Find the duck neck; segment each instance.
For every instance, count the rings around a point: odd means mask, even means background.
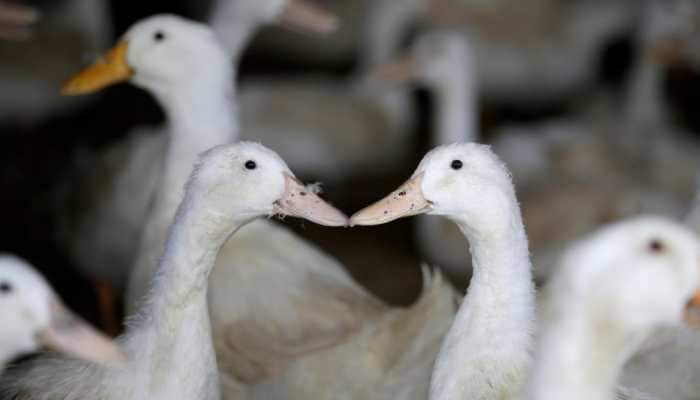
[[[525,372],[529,366],[532,338],[535,316],[535,294],[528,251],[527,240],[517,204],[513,195],[510,213],[499,222],[490,223],[488,229],[477,229],[465,218],[455,218],[456,222],[469,241],[473,264],[473,275],[465,299],[443,343],[435,368],[431,384],[431,399],[472,398],[507,398],[524,383]]]
[[[616,325],[611,319],[595,319],[588,316],[584,310],[570,310],[571,300],[558,301],[567,305],[566,309],[559,310],[555,318],[551,319],[543,329],[538,345],[527,392],[529,399],[550,400],[566,398],[576,400],[605,400],[613,398],[618,376],[625,362],[644,336],[632,333]]]
[[[237,65],[244,50],[254,34],[259,28],[261,24],[248,16],[241,6],[243,3],[235,1],[222,0],[214,1],[214,6],[208,19],[209,24],[219,39],[235,65]]]
[[[458,142],[472,142],[478,140],[478,131],[476,91],[476,86],[469,68],[457,68],[454,73],[445,77],[446,81],[433,86],[432,91],[435,101],[435,116],[433,126],[434,137],[432,145],[435,146]]]

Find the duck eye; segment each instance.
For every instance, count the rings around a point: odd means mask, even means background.
[[[8,294],[12,292],[13,291],[13,287],[9,282],[5,281],[1,281],[0,284],[0,294]]]
[[[156,42],[160,42],[164,40],[165,38],[165,34],[161,31],[159,30],[154,33],[153,37]]]
[[[254,170],[257,166],[256,162],[252,160],[247,160],[244,165],[246,169],[250,170]]]
[[[665,246],[661,241],[657,239],[654,239],[650,241],[648,246],[649,250],[650,251],[654,253],[659,253],[664,251],[665,250]]]
[[[451,168],[455,170],[458,170],[462,168],[463,166],[463,164],[461,160],[456,160],[458,159],[451,161]]]

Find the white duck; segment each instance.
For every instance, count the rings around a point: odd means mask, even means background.
[[[69,356],[81,358],[87,361],[109,365],[120,365],[125,361],[124,354],[105,336],[99,333],[65,307],[46,281],[24,260],[8,254],[0,254],[0,318],[3,322],[3,327],[0,333],[0,375],[7,362],[20,355],[36,351],[42,347],[53,349]]]
[[[478,120],[478,98],[474,54],[465,35],[455,32],[434,31],[421,34],[411,46],[409,54],[403,58],[376,68],[376,75],[392,81],[411,81],[426,87],[433,97],[433,123],[430,143],[434,146],[456,142],[470,142],[478,140],[479,135]],[[464,251],[463,236],[455,225],[446,220],[427,217],[419,217],[416,222],[417,243],[427,261],[441,267],[453,280],[462,283],[470,274],[468,253]]]
[[[214,28],[222,33],[225,46],[218,44],[213,34],[200,35],[200,40],[186,41],[178,39],[178,28],[174,27],[173,38],[163,37],[163,45],[154,37],[150,38],[153,48],[169,48],[170,57],[161,56],[155,75],[173,70],[186,54],[199,61],[212,57],[212,64],[206,68],[217,69],[211,76],[202,77],[206,82],[193,85],[195,70],[174,82],[179,98],[169,94],[161,102],[169,119],[167,126],[159,128],[141,128],[130,134],[127,138],[95,156],[89,164],[87,173],[80,172],[80,178],[72,177],[68,182],[80,181],[80,188],[67,190],[71,194],[67,206],[59,210],[60,239],[77,266],[84,274],[100,283],[98,287],[107,289],[102,297],[109,298],[111,291],[122,292],[138,246],[141,229],[161,175],[170,135],[186,131],[189,138],[198,138],[201,144],[195,148],[188,148],[188,143],[182,142],[182,148],[173,153],[169,162],[183,169],[180,180],[184,181],[197,153],[216,144],[226,143],[237,139],[237,121],[230,116],[235,112],[233,82],[236,69],[224,64],[231,58],[238,58],[251,34],[262,24],[286,19],[286,14],[295,13],[293,5],[304,6],[299,0],[276,0],[252,2],[229,0],[220,0],[216,5],[218,12],[214,14]],[[94,82],[73,83],[64,89],[64,93],[80,94],[96,90],[110,81],[127,79],[132,69],[120,63],[127,56],[125,46],[107,56],[106,63],[117,62],[118,70],[103,68],[93,76]],[[203,91],[203,95],[216,97],[217,105],[208,100],[183,102],[194,90]],[[210,94],[206,90],[207,85],[215,88]],[[175,207],[179,198],[170,206]]]
[[[481,93],[486,102],[502,104],[513,104],[525,109],[544,104],[552,104],[577,94],[595,79],[598,57],[606,41],[629,30],[635,21],[637,2],[633,1],[602,2],[593,0],[568,1],[556,0],[534,0],[526,3],[515,0],[424,0],[428,4],[423,21],[430,28],[459,29],[471,38],[476,58]]]
[[[255,218],[275,214],[297,216],[331,226],[344,226],[348,219],[313,193],[300,196],[306,189],[275,153],[258,144],[242,142],[231,146],[219,146],[205,153],[193,172],[169,234],[157,275],[153,280],[149,298],[122,338],[118,339],[127,351],[128,363],[119,369],[87,368],[84,363],[64,358],[40,359],[32,363],[28,369],[7,376],[0,384],[4,389],[3,398],[16,396],[34,399],[193,399],[214,400],[220,398],[220,386],[207,307],[207,280],[220,249],[235,232]],[[129,45],[139,46],[138,40]]]
[[[615,398],[615,385],[625,362],[656,327],[679,325],[685,317],[697,320],[696,311],[686,310],[686,304],[690,304],[696,309],[700,304],[700,250],[697,237],[684,227],[668,220],[656,217],[639,217],[604,227],[571,247],[562,258],[561,266],[547,289],[546,307],[533,367],[526,392],[528,400],[576,399],[599,400]],[[663,375],[666,371],[656,370]]]
[[[527,240],[513,186],[507,168],[486,146],[472,143],[456,143],[435,148],[424,157],[411,179],[384,199],[352,216],[350,225],[370,225],[384,223],[400,217],[425,213],[444,216],[455,222],[468,240],[472,256],[473,276],[466,296],[444,341],[433,371],[430,393],[430,399],[511,399],[524,383],[529,365],[535,318],[535,291],[532,279]]]
[[[603,107],[579,113],[575,116],[533,125],[502,129],[494,144],[494,149],[510,164],[519,187],[538,278],[545,280],[556,265],[557,254],[572,240],[605,222],[642,211],[676,217],[680,216],[691,197],[697,172],[700,168],[697,153],[700,149],[698,142],[671,125],[662,105],[661,78],[668,48],[692,41],[685,39],[694,26],[694,13],[677,10],[687,2],[675,0],[671,2],[647,2],[639,30],[640,56],[624,100],[621,104],[600,103]],[[572,203],[577,212],[572,214]]]
[[[252,223],[227,242],[221,251],[211,277],[209,299],[214,339],[226,397],[235,397],[245,390],[264,398],[280,392],[291,398],[336,398],[339,392],[363,390],[389,392],[397,383],[417,397],[425,393],[434,353],[454,313],[454,293],[450,286],[438,277],[427,283],[423,294],[412,308],[394,309],[384,304],[351,279],[339,263],[279,225],[263,220]],[[161,31],[176,49],[177,38],[187,38],[191,44],[208,37],[203,26],[173,17],[154,17],[136,24],[125,36],[130,41],[117,45],[123,55],[110,59],[135,82],[154,92],[158,97],[177,94],[176,74],[201,75],[200,79],[185,84],[184,88],[194,87],[203,89],[183,98],[195,102],[181,118],[193,118],[197,103],[208,110],[232,109],[226,97],[211,95],[230,86],[230,74],[224,69],[212,71],[209,67],[218,59],[212,55],[187,58],[206,61],[204,66],[194,64],[195,69],[184,73],[191,66],[179,61],[177,70],[162,69],[179,59],[179,52],[154,51],[153,33]],[[210,143],[185,131],[173,135],[167,158],[176,165],[166,165],[165,179],[161,181],[154,207],[147,221],[141,249],[127,300],[134,309],[146,292],[143,282],[153,277],[158,250],[162,249],[166,226],[175,214],[174,202],[181,197],[185,171],[183,158],[170,156],[171,152],[186,150],[189,155],[204,150]],[[384,382],[387,375],[403,376],[405,371],[416,383],[408,386],[404,380]],[[104,63],[86,73],[90,80],[102,80]],[[349,365],[350,359],[363,366],[354,373],[342,373],[337,369]],[[205,138],[218,133],[224,141],[227,133],[202,132]],[[206,98],[198,99],[203,90],[208,89]],[[298,195],[303,197],[312,193],[310,189]],[[161,90],[168,84],[173,85],[169,91]],[[372,355],[369,359],[363,358],[368,350]],[[208,73],[197,73],[202,68]]]

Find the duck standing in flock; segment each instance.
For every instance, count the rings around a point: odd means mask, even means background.
[[[99,363],[106,365],[122,365],[125,361],[125,357],[121,350],[107,337],[99,333],[76,315],[66,308],[45,280],[24,260],[8,254],[0,254],[0,318],[3,322],[3,328],[0,332],[0,376],[7,362],[22,354],[35,351],[41,347],[53,349],[69,356],[83,359],[88,362]]]
[[[118,341],[127,353],[128,360],[125,366],[110,368],[88,367],[84,362],[65,358],[42,358],[30,363],[30,367],[6,374],[0,382],[2,398],[60,399],[220,399],[220,387],[207,306],[207,281],[219,251],[231,235],[256,218],[275,214],[295,216],[331,226],[345,226],[348,220],[346,216],[306,189],[275,153],[258,144],[242,142],[234,145],[216,147],[203,155],[193,172],[173,224],[148,298],[126,332]]]

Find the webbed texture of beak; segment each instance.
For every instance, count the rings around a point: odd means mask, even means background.
[[[289,0],[281,14],[278,18],[278,23],[288,26],[291,28],[318,34],[329,34],[335,32],[339,26],[339,22],[337,17],[331,13],[305,0]]]
[[[126,57],[129,42],[121,41],[92,65],[84,69],[66,82],[61,90],[61,94],[66,95],[76,95],[93,93],[113,84],[128,80],[133,75],[133,71],[127,62]]]
[[[291,175],[285,174],[285,191],[283,195],[275,204],[274,211],[278,214],[302,218],[321,225],[337,227],[340,226],[347,226],[348,220],[346,215],[334,207],[327,203],[316,194],[308,189],[299,181]]]
[[[694,293],[694,294],[690,301],[686,305],[684,313],[684,319],[686,323],[691,326],[696,328],[700,328],[700,289]]]
[[[122,366],[126,364],[127,358],[123,351],[108,337],[97,331],[86,322],[66,308],[59,300],[55,298],[51,305],[51,321],[50,326],[37,334],[36,339],[39,345],[67,355],[107,366]]]
[[[423,172],[407,181],[398,188],[383,199],[359,211],[352,216],[350,220],[350,226],[359,225],[376,225],[386,223],[399,218],[411,216],[428,212],[432,209],[432,204],[424,196],[421,189],[421,184],[423,177]]]

